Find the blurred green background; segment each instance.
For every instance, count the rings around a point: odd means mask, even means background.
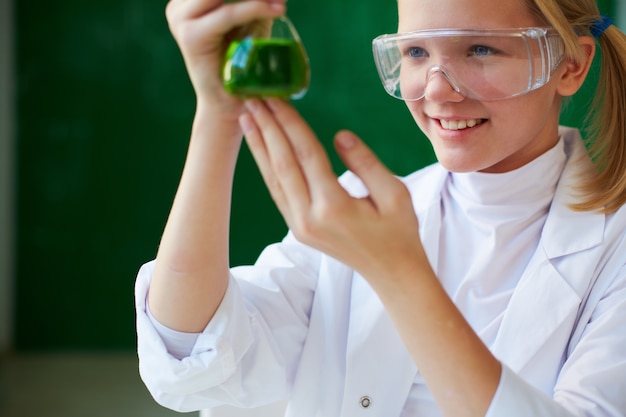
[[[0,192],[2,220],[0,266],[0,350],[126,350],[135,348],[133,285],[138,267],[154,257],[183,165],[194,107],[194,97],[178,50],[169,32],[164,15],[165,1],[130,0],[84,1],[1,0],[0,14],[3,40],[0,122],[2,177]],[[345,170],[329,145],[336,130],[348,128],[363,137],[393,171],[402,175],[434,161],[431,147],[422,136],[402,103],[386,95],[379,82],[371,53],[371,41],[376,35],[396,31],[396,1],[321,0],[313,2],[290,0],[288,12],[308,51],[313,71],[309,93],[294,104],[307,119],[329,151],[337,174]],[[232,264],[252,263],[264,245],[282,238],[286,230],[245,146],[236,173],[232,222]],[[571,104],[563,122],[577,124],[582,115]],[[600,1],[602,11],[611,15],[618,13],[618,1]],[[590,88],[586,88],[575,104],[587,105]]]

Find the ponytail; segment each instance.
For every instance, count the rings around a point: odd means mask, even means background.
[[[590,155],[597,168],[597,175],[583,182],[580,188],[586,198],[583,202],[576,204],[574,208],[580,210],[598,210],[602,212],[614,212],[626,203],[626,41],[626,36],[616,27],[612,25],[597,37],[601,57],[598,84],[592,106],[586,120],[588,128],[586,138]]]
[[[596,37],[599,47],[597,52],[601,55],[598,83],[592,105],[585,120],[585,125],[580,127],[584,134],[590,156],[596,167],[593,173],[585,172],[586,177],[581,177],[578,189],[583,199],[571,206],[573,209],[583,211],[616,212],[626,201],[626,35],[613,25],[611,20],[600,14],[595,0],[529,0],[530,9],[541,21],[557,30],[563,39],[567,57],[576,61],[582,59],[584,53],[577,40],[578,36],[585,35]]]

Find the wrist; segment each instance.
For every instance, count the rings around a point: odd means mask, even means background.
[[[243,110],[243,104],[239,101],[235,102],[230,102],[216,98],[202,98],[198,97],[196,104],[196,108],[192,128],[192,137],[212,138],[211,141],[219,141],[229,143],[236,143],[239,148],[243,134],[242,130],[239,124],[239,117]]]

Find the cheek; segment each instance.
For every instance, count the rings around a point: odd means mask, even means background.
[[[424,130],[427,119],[424,113],[422,105],[423,99],[418,101],[409,101],[405,102],[408,109],[414,120],[422,130]]]
[[[558,118],[559,104],[554,95],[547,89],[543,91],[539,89],[524,96],[509,100],[511,101],[489,103],[488,107],[492,116],[491,123],[512,127],[518,126],[522,128],[526,125],[531,125],[535,128],[540,129],[545,125],[549,123],[552,118]]]

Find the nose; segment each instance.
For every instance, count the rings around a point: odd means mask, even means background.
[[[430,69],[427,75],[426,86],[424,92],[424,99],[435,102],[444,102],[449,101],[458,102],[462,101],[466,98],[462,93],[460,88],[450,75],[441,67],[436,66]]]

